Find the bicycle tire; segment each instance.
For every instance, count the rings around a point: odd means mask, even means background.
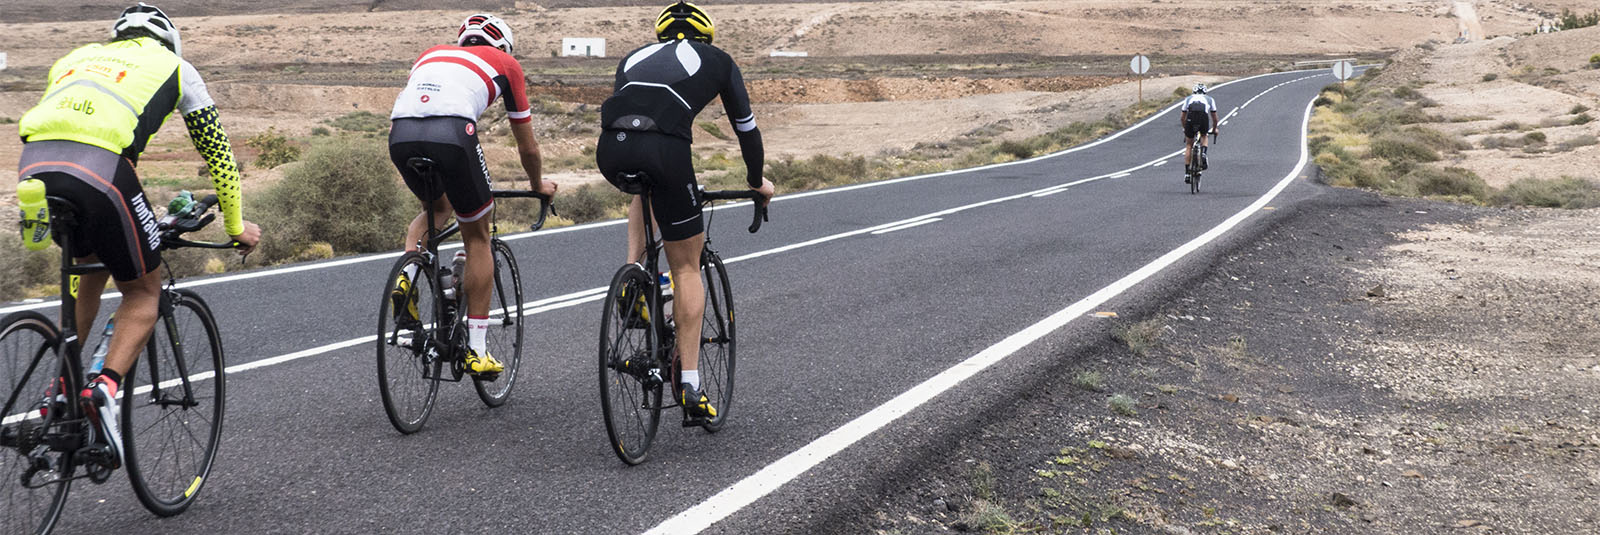
[[[162,296],[161,316],[147,343],[144,361],[131,367],[124,378],[121,418],[125,460],[129,480],[139,501],[152,513],[166,518],[184,512],[195,500],[213,468],[220,441],[225,412],[226,362],[220,333],[209,307],[196,293],[186,289],[165,292]],[[141,363],[148,372],[140,377]]]
[[[433,269],[419,252],[408,252],[400,258],[388,274],[380,300],[376,345],[377,371],[381,401],[388,419],[400,433],[409,434],[419,431],[430,415],[437,397],[439,381],[447,356],[439,354],[434,345],[434,338],[455,324],[442,316],[441,295]],[[409,326],[398,325],[390,295],[397,289],[398,278],[408,266],[417,266],[416,275],[411,289],[417,300],[417,324]]]
[[[640,321],[632,317],[632,306],[637,296],[646,296],[650,301],[646,310],[656,310],[654,277],[637,264],[629,264],[616,271],[602,305],[602,322],[599,337],[599,388],[603,416],[611,449],[627,465],[637,465],[647,460],[650,448],[659,428],[663,387],[659,373],[653,378],[648,378],[642,371],[660,365],[657,350],[659,335],[655,329],[655,320]]]
[[[712,402],[718,414],[700,427],[709,432],[716,432],[724,426],[730,413],[733,398],[736,349],[732,292],[724,263],[717,254],[709,249],[705,249],[702,255],[701,266],[702,280],[706,293],[698,367],[700,372],[702,393]]]
[[[71,371],[61,372],[71,367],[60,357],[58,330],[48,318],[38,312],[24,311],[8,315],[0,323],[0,384],[7,390],[3,407],[4,435],[17,438],[22,431],[38,438],[51,415],[38,415],[52,383],[67,385],[63,390],[75,393],[80,387]],[[29,468],[22,447],[13,438],[6,441],[6,451],[0,452],[0,482],[3,486],[4,515],[0,517],[0,532],[45,534],[52,531],[62,512],[71,484],[69,478],[32,489],[22,486],[21,475]],[[66,467],[69,476],[74,466],[72,451],[55,454],[54,462]],[[78,403],[67,402],[64,417],[69,420],[78,419]],[[76,400],[76,394],[69,394],[71,400]]]
[[[520,271],[509,245],[495,237],[491,242],[494,265],[493,293],[490,305],[490,327],[486,336],[486,344],[491,354],[501,361],[504,369],[494,381],[486,381],[474,378],[473,385],[481,401],[488,407],[500,407],[507,401],[517,378],[521,354],[525,341],[523,328],[524,314]]]

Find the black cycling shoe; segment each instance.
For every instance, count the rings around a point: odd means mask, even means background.
[[[1203,154],[1200,160],[1200,170],[1207,170],[1208,168],[1207,158]]]
[[[688,384],[682,384],[680,403],[683,408],[685,417],[683,427],[690,427],[704,425],[716,417],[717,413],[707,397],[696,388]]]

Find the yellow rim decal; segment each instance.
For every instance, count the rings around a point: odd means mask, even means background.
[[[73,298],[77,298],[79,293],[80,277],[79,275],[69,275],[69,295]]]
[[[197,476],[191,484],[186,490],[184,494],[185,497],[189,497],[193,495],[201,484],[204,478]]]

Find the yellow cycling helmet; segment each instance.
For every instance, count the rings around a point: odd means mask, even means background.
[[[711,18],[700,8],[687,2],[679,1],[663,10],[657,20],[655,27],[659,41],[667,41],[679,39],[693,39],[709,44],[714,40],[715,28]]]

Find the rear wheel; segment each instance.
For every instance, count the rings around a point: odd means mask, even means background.
[[[640,303],[641,295],[647,300],[654,300],[653,276],[637,264],[627,264],[615,274],[604,301],[599,343],[599,388],[604,420],[612,449],[621,460],[632,466],[645,461],[659,425],[662,408],[663,374],[657,354],[658,335],[653,327],[654,318],[647,318],[651,303]]]
[[[736,343],[731,289],[725,266],[719,256],[708,249],[703,252],[701,272],[706,294],[698,367],[700,372],[702,393],[711,401],[717,412],[716,416],[701,426],[708,432],[717,432],[726,423],[733,399]]]
[[[502,240],[494,239],[492,245],[494,264],[493,294],[490,306],[490,324],[485,340],[490,353],[503,364],[504,369],[494,381],[487,381],[474,378],[474,386],[480,398],[487,406],[496,407],[503,405],[508,399],[516,378],[524,342],[523,326],[524,316],[520,271],[510,248]]]
[[[23,484],[23,475],[42,462],[51,468],[70,470],[74,460],[69,452],[57,452],[38,449],[45,431],[59,420],[73,420],[81,417],[74,408],[77,404],[63,401],[77,397],[66,392],[79,386],[62,381],[66,364],[58,355],[59,332],[46,317],[36,312],[26,311],[10,315],[0,322],[0,384],[5,396],[0,425],[0,531],[6,533],[49,533],[61,514],[70,487],[69,472],[52,479],[47,472],[37,472],[29,479],[32,488]],[[66,396],[58,405],[50,402],[58,393]],[[47,404],[62,410],[52,412],[45,410]],[[31,460],[29,452],[41,452]]]
[[[381,398],[386,413],[391,423],[398,431],[408,434],[418,431],[431,413],[437,394],[439,380],[444,360],[440,354],[437,338],[453,325],[452,318],[441,317],[440,290],[436,286],[432,268],[420,253],[412,252],[403,256],[389,273],[380,301],[380,311],[378,319],[377,368]],[[415,274],[408,288],[400,288],[400,277],[410,267]]]
[[[128,475],[136,495],[148,510],[160,516],[174,516],[189,508],[211,471],[220,442],[225,396],[225,359],[219,333],[213,317],[205,303],[190,290],[177,290],[163,295],[163,309],[171,308],[158,322],[147,345],[144,361],[132,367],[125,378],[121,420]],[[138,374],[141,365],[148,371],[142,377]]]

